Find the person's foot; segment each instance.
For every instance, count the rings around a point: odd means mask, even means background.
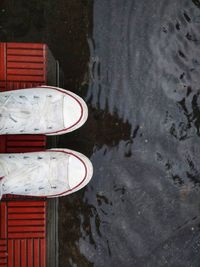
[[[34,134],[57,135],[73,131],[82,126],[88,118],[88,111],[87,106],[83,99],[69,91],[55,87],[42,86],[40,87],[8,91],[0,93],[0,134]]]
[[[89,159],[82,154],[72,150],[66,149],[53,149],[42,152],[20,153],[4,154],[0,154],[0,187],[1,195],[6,194],[26,195],[31,196],[53,197],[64,196],[70,194],[79,190],[88,184],[93,174],[93,168]]]

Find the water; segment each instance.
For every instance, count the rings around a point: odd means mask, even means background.
[[[96,0],[93,6],[93,34],[89,40],[90,54],[89,70],[90,80],[86,97],[91,109],[89,122],[81,135],[75,139],[77,144],[83,139],[81,149],[90,155],[95,169],[93,179],[85,191],[61,200],[60,214],[67,214],[61,223],[61,230],[65,232],[62,238],[60,258],[63,266],[84,266],[107,267],[120,266],[124,267],[141,266],[199,266],[200,258],[200,236],[199,197],[200,174],[199,161],[200,145],[199,141],[200,131],[199,84],[200,78],[200,3],[196,1],[144,1]],[[91,146],[90,150],[84,146]]]
[[[167,266],[179,267],[200,266],[200,214],[199,210],[200,172],[199,162],[200,156],[200,45],[200,2],[196,0],[153,0],[145,1],[127,0],[59,1],[20,1],[16,3],[12,1],[3,1],[5,10],[0,17],[1,26],[0,35],[1,40],[16,41],[45,41],[58,59],[65,73],[65,88],[70,88],[85,98],[89,106],[90,114],[86,125],[74,133],[59,137],[57,146],[76,149],[90,157],[94,166],[94,177],[86,188],[75,194],[60,199],[59,220],[59,236],[60,246],[59,253],[60,267],[109,267],[118,266],[122,267]],[[21,14],[27,14],[28,24],[23,21]],[[93,28],[91,34],[90,14],[91,10],[93,15],[92,24]]]

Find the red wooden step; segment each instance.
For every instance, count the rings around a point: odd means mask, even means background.
[[[46,244],[44,239],[17,239],[15,240],[8,240],[8,260],[7,258],[8,265],[4,265],[4,266],[13,267],[45,267],[46,265],[46,257],[43,252],[45,249]]]
[[[32,50],[33,49],[46,49],[46,45],[39,43],[7,43],[7,47],[10,48],[18,49],[21,48]]]
[[[46,206],[47,202],[43,199],[19,196],[7,195],[0,204],[0,267],[46,267]],[[47,46],[44,44],[18,43],[0,43],[0,91],[5,91],[12,90],[35,87],[46,83],[46,56]],[[45,149],[46,139],[45,135],[5,135],[0,137],[0,153],[12,153],[23,152],[40,151]]]
[[[21,55],[19,56],[27,56],[31,57],[29,56],[38,57],[43,57],[43,49],[33,49],[29,50],[31,49],[15,48],[9,48],[7,45],[7,56],[9,61],[9,56],[12,55],[17,56]]]
[[[0,228],[0,239],[6,239],[7,237],[7,206],[5,202],[2,202],[0,206],[0,219],[1,223]]]

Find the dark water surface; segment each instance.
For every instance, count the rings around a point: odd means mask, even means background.
[[[90,82],[86,98],[91,107],[91,115],[83,135],[89,143],[82,142],[82,148],[90,155],[95,168],[93,179],[85,191],[61,200],[60,213],[67,215],[60,224],[65,233],[61,242],[61,252],[62,266],[84,266],[107,267],[120,266],[124,267],[141,266],[173,266],[177,267],[200,266],[200,187],[200,97],[200,3],[196,1],[173,0],[163,1],[158,0],[146,1],[94,0],[93,34],[89,41],[91,55],[89,64]],[[78,149],[82,135],[74,146]],[[59,146],[63,145],[64,137],[61,137]]]
[[[73,133],[59,137],[57,146],[76,149],[90,157],[94,166],[94,175],[92,181],[84,190],[60,199],[59,219],[60,267],[115,267],[141,267],[145,266],[154,267],[166,266],[175,267],[200,267],[200,261],[200,88],[200,1],[196,0],[105,0],[83,1],[11,1],[3,1],[0,18],[0,39],[10,41],[46,41],[54,55],[58,58],[65,73],[65,87],[83,95],[89,106],[90,114],[87,124],[81,129]],[[92,10],[93,16],[93,29],[91,34],[90,14]]]

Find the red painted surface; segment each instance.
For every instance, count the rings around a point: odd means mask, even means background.
[[[37,198],[34,199],[30,197],[14,196],[9,195],[4,197],[0,204],[0,267],[46,267],[46,200]],[[42,44],[18,43],[0,43],[0,91],[14,90],[19,89],[35,87],[46,83],[46,45]],[[0,153],[12,153],[38,151],[44,150],[46,143],[46,137],[43,135],[4,135],[0,137]]]

